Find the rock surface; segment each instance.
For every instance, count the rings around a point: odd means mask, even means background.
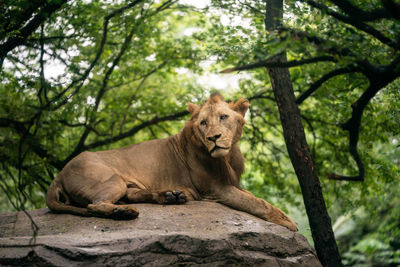
[[[0,265],[81,266],[248,266],[321,266],[307,241],[302,235],[292,232],[281,226],[264,221],[246,213],[234,210],[214,202],[194,201],[183,205],[175,205],[167,206],[147,204],[135,204],[140,212],[139,219],[128,221],[116,221],[109,219],[80,217],[66,214],[53,214],[47,209],[28,211],[40,229],[35,240],[32,239],[32,230],[30,220],[23,212],[7,213],[0,214]]]

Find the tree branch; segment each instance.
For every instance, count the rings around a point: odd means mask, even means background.
[[[43,36],[43,38],[34,38],[34,37],[26,39],[27,43],[31,43],[32,44],[41,41],[42,39],[44,43],[48,43],[46,42],[52,43],[52,41],[59,40],[67,39],[71,39],[79,37],[83,37],[82,35],[76,34],[70,34],[72,35],[68,35],[62,36],[63,35],[55,36]]]
[[[287,68],[299,66],[312,63],[321,62],[325,61],[336,62],[335,58],[331,56],[320,56],[318,57],[313,58],[298,60],[294,60],[286,62],[272,61],[270,60],[272,59],[257,62],[255,63],[250,64],[237,67],[230,68],[220,71],[220,73],[230,73],[236,71],[249,70],[257,68],[265,67],[272,68]]]
[[[344,74],[349,73],[355,72],[356,70],[354,67],[348,66],[347,67],[336,69],[323,75],[321,78],[316,81],[304,92],[296,99],[296,103],[299,105],[305,100],[320,87],[323,83],[336,76]]]
[[[39,100],[40,105],[42,105],[42,92],[43,94],[45,99],[48,101],[47,94],[47,83],[45,78],[44,69],[44,60],[43,58],[45,53],[43,37],[44,33],[44,28],[42,23],[40,33],[40,55],[39,59],[40,67],[40,86],[37,96]]]
[[[1,21],[2,25],[2,28],[0,32],[0,39],[3,40],[6,36],[12,32],[17,30],[23,26],[30,18],[32,18],[33,14],[42,8],[46,1],[30,1],[26,3],[28,5],[22,10],[14,9],[12,1],[10,6],[2,2],[0,11],[4,16],[4,20],[3,17]],[[17,3],[14,4],[18,5]],[[13,1],[16,2],[18,1]]]
[[[24,44],[27,38],[53,13],[59,9],[63,4],[67,2],[67,0],[60,0],[58,1],[52,1],[46,2],[46,6],[42,7],[38,14],[34,17],[23,27],[19,30],[19,34],[15,36],[8,38],[8,40],[0,45],[0,70],[2,67],[2,63],[8,52],[12,50],[16,47]]]
[[[258,99],[267,99],[272,101],[275,102],[275,98],[273,96],[265,94],[269,92],[265,91],[264,92],[258,93],[252,96],[247,98],[248,101],[250,101]]]
[[[385,18],[392,18],[392,15],[387,8],[380,8],[373,10],[369,11],[365,11],[346,0],[331,0],[334,4],[340,8],[343,12],[347,13],[350,17],[354,17],[362,21],[373,21]]]
[[[329,179],[337,180],[356,181],[364,181],[365,172],[363,164],[357,150],[357,144],[358,144],[361,121],[364,110],[370,101],[376,94],[400,75],[400,70],[399,66],[400,62],[400,56],[397,56],[389,65],[383,66],[375,66],[366,62],[364,66],[367,70],[366,74],[370,81],[370,85],[364,92],[356,102],[352,104],[352,116],[348,121],[341,125],[341,128],[349,132],[349,151],[356,163],[358,168],[358,175],[354,176],[346,176],[333,173],[327,175]]]
[[[311,44],[316,46],[318,50],[327,53],[340,56],[350,56],[356,58],[357,58],[357,54],[345,47],[332,47],[332,44],[330,43],[326,40],[316,35],[303,31],[282,26],[282,27],[279,28],[279,32],[288,32],[293,39],[301,41],[306,40],[308,41],[308,45]]]
[[[155,10],[153,14],[156,14],[169,8],[174,4],[178,2],[178,0],[168,0],[166,1],[160,6]]]
[[[153,74],[155,73],[166,65],[169,61],[169,59],[166,60],[159,65],[147,73],[141,76],[140,78],[141,80],[134,90],[133,89],[127,105],[127,109],[131,106],[139,90],[144,84],[147,79]],[[122,121],[119,128],[120,128],[119,132],[121,133],[127,119],[127,117],[128,113],[124,113],[122,120]],[[135,81],[139,80],[136,77]]]
[[[311,6],[321,10],[325,12],[329,15],[335,18],[340,21],[353,26],[358,29],[372,36],[377,39],[384,44],[385,44],[395,49],[397,49],[397,43],[392,40],[384,35],[373,27],[369,25],[358,20],[358,18],[348,17],[350,16],[345,16],[334,11],[324,4],[318,3],[312,0],[302,0],[306,2]]]
[[[140,130],[146,127],[157,124],[161,122],[175,120],[183,117],[187,115],[189,113],[186,111],[183,111],[169,115],[161,117],[157,117],[157,116],[152,119],[148,121],[146,121],[136,126],[132,127],[129,131],[125,132],[113,137],[105,139],[104,140],[95,142],[86,146],[85,145],[85,150],[112,143],[123,139],[127,137],[129,137],[136,133]]]
[[[47,106],[42,108],[46,109],[53,103],[57,101],[68,91],[74,86],[78,83],[81,83],[75,88],[74,92],[64,99],[59,103],[51,108],[51,110],[56,110],[67,103],[70,98],[79,92],[85,81],[96,64],[104,50],[104,48],[107,38],[109,21],[114,17],[120,14],[124,11],[135,6],[144,0],[136,0],[125,6],[113,11],[108,15],[104,17],[103,26],[103,32],[102,37],[99,48],[93,61],[85,71],[81,77],[71,82],[72,83],[50,101],[49,101]]]
[[[55,158],[44,148],[43,147],[37,139],[25,128],[24,123],[16,121],[6,118],[0,118],[0,127],[10,127],[14,128],[17,132],[25,137],[25,139],[24,143],[28,145],[34,153],[43,159],[46,158],[50,164],[57,168],[59,170],[61,170],[64,165],[61,161]]]
[[[105,75],[102,82],[102,85],[99,90],[95,100],[95,105],[93,109],[93,114],[91,118],[89,120],[89,125],[93,123],[95,119],[94,115],[98,110],[101,100],[104,95],[106,91],[109,80],[109,79],[115,68],[128,48],[133,36],[134,32],[135,32],[135,28],[133,28],[125,39],[123,44],[119,52],[115,58],[114,59],[111,66],[110,66]],[[77,154],[81,151],[88,136],[92,130],[94,128],[90,127],[86,127],[85,130],[82,135],[72,154]]]
[[[240,4],[246,7],[254,13],[254,14],[263,16],[264,18],[265,14],[264,11],[261,10],[254,7],[250,4],[246,2],[239,1]]]
[[[79,127],[91,128],[90,129],[90,131],[92,131],[98,136],[105,136],[105,134],[102,134],[95,129],[95,128],[91,126],[86,124],[87,123],[78,123],[76,124],[70,123],[65,120],[58,120],[58,122],[72,128]],[[95,123],[97,124],[101,122],[105,120],[103,119],[98,121]]]
[[[392,17],[398,20],[400,20],[400,3],[392,0],[382,0],[383,6],[391,13]]]

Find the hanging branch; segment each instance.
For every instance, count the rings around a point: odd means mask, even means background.
[[[400,54],[389,65],[383,66],[377,66],[370,64],[367,60],[363,62],[361,71],[370,80],[370,85],[352,106],[352,116],[347,122],[341,125],[341,128],[349,132],[349,151],[356,163],[358,168],[358,175],[352,176],[339,175],[334,173],[327,175],[329,179],[351,181],[364,181],[365,176],[365,172],[363,164],[359,154],[358,155],[357,147],[362,116],[365,108],[374,96],[387,85],[400,76]]]
[[[57,169],[61,170],[63,166],[63,163],[59,160],[53,157],[40,143],[26,128],[23,122],[21,122],[5,118],[0,118],[0,127],[10,127],[14,128],[16,132],[24,136],[25,136],[25,144],[29,146],[32,151],[41,158],[46,158],[50,164],[57,168]]]
[[[249,70],[263,67],[278,68],[288,68],[293,67],[319,62],[327,61],[332,62],[336,62],[335,58],[331,56],[320,56],[318,57],[313,58],[298,60],[294,60],[286,62],[273,61],[269,59],[269,60],[260,61],[258,62],[246,65],[230,68],[220,71],[220,73],[230,73],[236,71]]]
[[[21,193],[23,197],[23,201],[21,201],[18,210],[21,210],[29,219],[31,223],[32,235],[32,236],[29,242],[29,246],[31,246],[31,251],[34,251],[34,247],[36,243],[36,237],[38,234],[39,228],[31,216],[26,210],[25,208],[25,204],[28,200],[29,199],[28,195],[24,191],[27,184],[22,182],[22,170],[23,162],[27,154],[27,152],[23,153],[23,147],[24,143],[29,135],[30,135],[29,131],[23,131],[21,132],[20,133],[20,138],[18,148],[18,159],[17,163],[18,179],[18,189],[20,193]]]
[[[44,33],[44,28],[43,23],[40,28],[40,55],[39,59],[40,67],[40,86],[37,96],[39,100],[40,105],[42,105],[42,93],[43,93],[46,100],[48,101],[47,94],[47,85],[44,72],[44,58],[43,58],[45,53],[43,37]]]
[[[349,132],[349,151],[356,163],[358,168],[358,175],[354,176],[348,176],[340,175],[333,173],[327,175],[329,179],[337,180],[350,181],[364,181],[365,175],[364,165],[363,164],[360,156],[357,150],[357,146],[359,138],[359,133],[362,115],[365,108],[371,99],[375,96],[378,91],[383,88],[375,85],[371,85],[362,95],[352,106],[352,117],[345,123],[341,125],[341,128]]]

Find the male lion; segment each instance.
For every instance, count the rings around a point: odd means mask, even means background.
[[[213,94],[202,107],[189,102],[188,107],[191,117],[182,130],[177,134],[168,138],[149,141],[114,150],[95,152],[83,152],[69,162],[50,185],[46,199],[48,207],[53,211],[88,216],[108,217],[115,219],[132,219],[137,217],[139,213],[132,205],[120,203],[150,202],[164,204],[181,204],[191,200],[211,199],[238,210],[247,212],[268,221],[282,225],[294,231],[298,230],[296,224],[279,209],[239,187],[239,181],[244,168],[244,159],[237,144],[241,136],[244,123],[244,116],[249,106],[249,101],[241,99],[236,102],[226,103],[220,94]]]

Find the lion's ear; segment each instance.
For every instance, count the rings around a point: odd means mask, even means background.
[[[241,98],[236,102],[234,103],[232,109],[239,113],[244,117],[250,105],[249,101],[246,99]]]
[[[190,102],[189,102],[187,107],[187,111],[192,114],[193,114],[199,110],[200,108],[199,106]]]

